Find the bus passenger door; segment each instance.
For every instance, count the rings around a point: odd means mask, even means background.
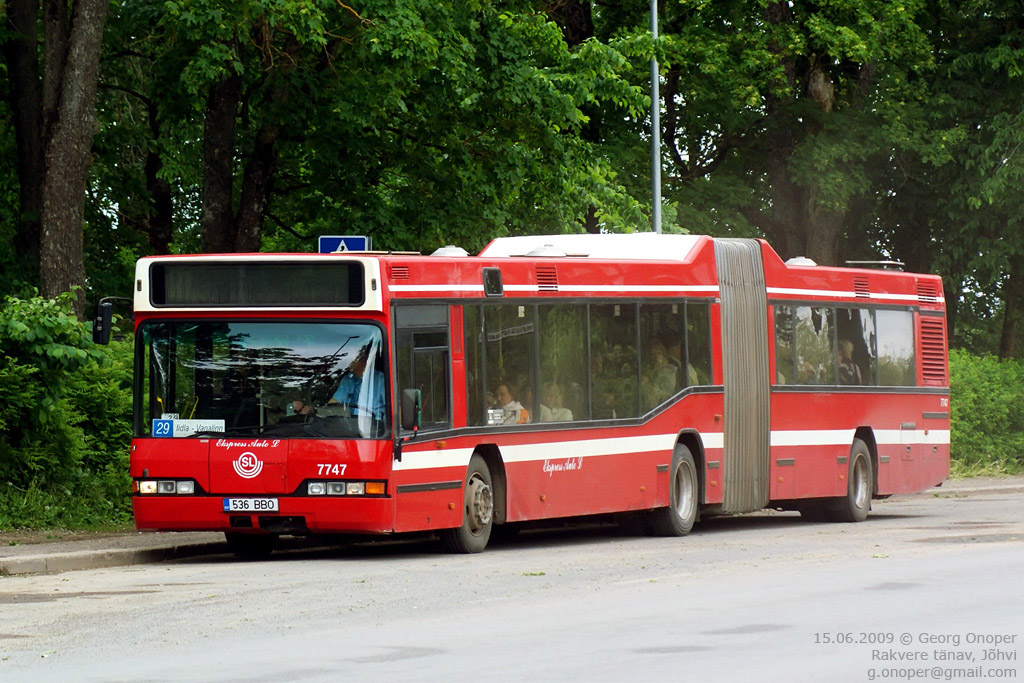
[[[402,451],[402,460],[394,465],[392,487],[395,498],[395,531],[400,532],[457,527],[462,518],[462,479],[465,474],[465,465],[458,467],[449,462],[443,441],[435,440],[428,445],[432,435],[452,427],[451,358],[448,307],[444,305],[397,305],[393,308],[395,385],[393,395],[400,396],[403,389],[418,389],[421,393],[421,418],[419,436],[406,444]],[[403,432],[397,419],[395,427],[400,436],[410,436],[411,432]]]
[[[418,389],[421,393],[421,431],[426,431],[451,427],[451,379],[448,307],[443,305],[395,306],[395,351],[396,385],[394,395],[399,398],[403,389]]]

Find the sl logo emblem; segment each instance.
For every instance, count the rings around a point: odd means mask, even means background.
[[[262,470],[263,463],[253,452],[244,452],[232,463],[235,472],[241,477],[245,479],[252,479],[259,475]]]

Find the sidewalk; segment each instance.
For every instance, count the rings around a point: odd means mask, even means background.
[[[70,536],[74,538],[57,538],[43,542],[25,542],[11,541],[19,535],[0,533],[0,577],[14,575],[53,573],[76,570],[131,565],[218,554],[227,554],[229,550],[222,533],[207,532],[159,533],[141,533],[135,532],[115,533],[77,534],[54,532],[54,536]],[[1009,477],[984,477],[947,481],[941,486],[916,495],[958,496],[1024,493],[1024,476]]]
[[[127,532],[118,534],[86,534],[79,538],[13,545],[5,544],[0,547],[0,577],[10,575],[52,573],[67,571],[131,565],[229,552],[223,534],[211,532],[157,533]]]

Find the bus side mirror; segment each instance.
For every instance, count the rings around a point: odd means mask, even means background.
[[[109,344],[111,332],[113,309],[113,304],[107,301],[103,301],[98,304],[96,308],[96,314],[93,321],[93,325],[92,338],[94,343],[104,345]]]
[[[401,426],[403,430],[410,431],[415,431],[419,429],[421,420],[421,391],[417,389],[406,389],[402,391],[401,399],[400,414]]]

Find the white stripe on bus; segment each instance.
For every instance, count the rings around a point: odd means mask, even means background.
[[[676,433],[655,435],[505,445],[499,446],[504,462],[534,462],[653,452],[669,452],[675,443]],[[781,430],[771,432],[770,446],[774,448],[802,446],[850,446],[854,439],[855,429],[839,430]],[[473,447],[444,450],[403,451],[403,461],[395,463],[394,470],[412,470],[466,466],[473,452]],[[878,445],[949,445],[950,430],[875,430],[874,434]],[[712,432],[699,435],[706,450],[721,450],[724,446],[724,432]]]
[[[769,295],[786,295],[849,298],[854,299],[885,300],[916,302],[920,301],[920,297],[916,295],[908,295],[877,293],[869,293],[866,297],[850,291],[824,290],[789,288],[767,287],[766,290]],[[936,297],[931,303],[944,303],[944,297]]]
[[[634,285],[559,285],[551,291],[570,292],[627,292],[650,293],[696,293],[717,294],[720,289],[716,286],[676,286],[668,285],[656,286]],[[389,289],[398,292],[484,292],[483,285],[462,285],[440,284],[406,285],[392,284]],[[507,284],[503,286],[504,291],[536,293],[542,291],[539,285],[534,284],[526,285]]]
[[[664,285],[627,285],[559,285],[551,291],[570,292],[595,292],[608,293],[623,292],[646,293],[700,293],[714,295],[719,293],[719,288],[715,286],[696,285],[690,286]],[[880,301],[920,302],[918,295],[908,295],[877,293],[871,293],[866,297],[850,291],[822,290],[768,287],[767,294],[781,296],[811,296],[819,298],[828,298],[866,299]],[[481,285],[428,284],[418,285],[407,285],[391,284],[390,289],[396,292],[483,292],[485,288]],[[524,285],[508,284],[503,287],[504,291],[534,293],[542,291],[538,285]],[[944,303],[944,297],[936,297],[933,303]]]
[[[441,285],[390,285],[391,291],[420,292],[484,292],[484,285],[459,285],[443,284]]]

